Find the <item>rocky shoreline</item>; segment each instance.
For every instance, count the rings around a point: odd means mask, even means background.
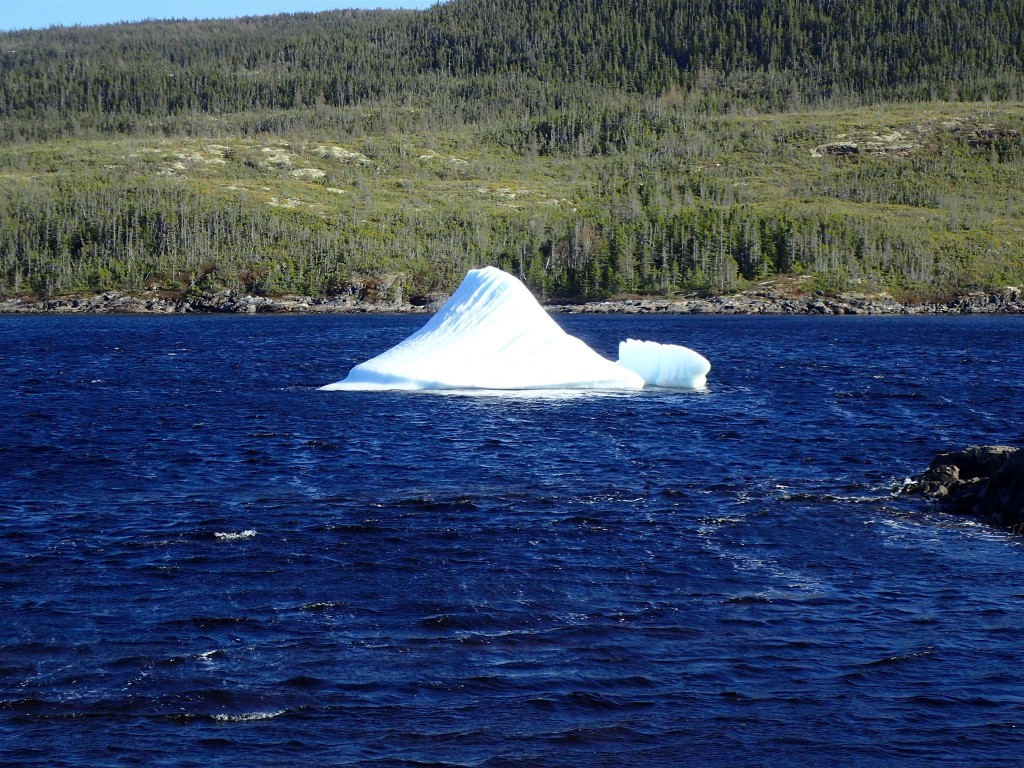
[[[820,294],[787,295],[768,291],[752,291],[731,296],[639,299],[595,302],[578,305],[549,306],[548,310],[570,313],[679,314],[754,315],[929,315],[984,314],[1024,314],[1024,291],[1017,288],[1007,288],[997,292],[968,294],[946,302],[902,302],[886,294],[827,296]]]
[[[545,306],[552,313],[584,314],[698,314],[731,315],[955,315],[982,314],[1024,314],[1024,291],[1018,288],[1006,288],[999,291],[971,293],[946,302],[902,302],[886,294],[828,296],[821,294],[789,294],[772,291],[751,291],[734,295],[709,297],[635,298],[574,304],[549,304]],[[284,313],[432,313],[448,298],[443,296],[414,301],[370,301],[354,295],[331,297],[294,296],[269,297],[246,295],[228,291],[208,292],[182,297],[154,294],[133,295],[110,291],[101,294],[40,299],[25,297],[0,299],[0,314],[168,314],[224,313],[247,314]]]
[[[239,314],[294,313],[298,314],[333,313],[399,313],[434,312],[442,302],[426,302],[419,306],[406,302],[387,302],[367,301],[351,295],[335,297],[286,296],[272,298],[227,292],[206,292],[192,296],[178,297],[155,295],[134,295],[111,291],[91,296],[76,296],[45,299],[17,298],[0,300],[0,314],[213,314],[218,313]]]

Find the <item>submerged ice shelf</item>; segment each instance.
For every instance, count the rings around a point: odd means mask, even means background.
[[[649,386],[697,389],[704,387],[710,364],[702,355],[684,347],[630,339],[620,343],[618,363],[605,359],[580,339],[565,333],[517,278],[495,267],[471,270],[451,298],[420,330],[387,351],[352,368],[344,380],[324,386],[323,390],[426,390],[471,389],[506,390],[557,389],[637,390]]]

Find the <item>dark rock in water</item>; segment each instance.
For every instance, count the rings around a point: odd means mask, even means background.
[[[925,472],[913,478],[904,489],[903,493],[918,493],[940,500],[949,512],[974,515],[991,523],[1024,534],[1024,451],[1012,446],[972,446],[961,450],[937,455]]]
[[[930,469],[937,469],[941,467],[953,467],[957,469],[961,480],[983,479],[989,477],[999,470],[1018,449],[1011,446],[971,446],[961,450],[940,454],[930,463]]]
[[[989,478],[980,502],[988,508],[996,523],[1010,528],[1018,532],[1024,533],[1024,451],[1017,451]]]

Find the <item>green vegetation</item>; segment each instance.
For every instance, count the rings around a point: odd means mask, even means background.
[[[0,294],[157,290],[179,292],[225,287],[255,293],[331,294],[386,275],[400,275],[405,297],[450,290],[473,265],[497,263],[552,298],[593,298],[623,293],[728,292],[773,275],[807,274],[822,291],[887,289],[908,296],[931,297],[1024,282],[1024,104],[1024,2],[758,2],[458,0],[425,12],[340,12],[218,22],[155,23],[0,34]]]

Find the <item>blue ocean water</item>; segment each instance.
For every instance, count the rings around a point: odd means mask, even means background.
[[[631,337],[690,345],[713,361],[708,391],[554,396],[320,392],[316,389],[420,327],[423,317],[103,317],[0,317],[0,763],[21,766],[771,766],[1019,766],[1024,734],[1024,539],[946,514],[923,500],[892,495],[904,477],[925,467],[935,451],[975,443],[1024,443],[1024,318],[558,317],[559,323],[613,358],[618,340]]]

